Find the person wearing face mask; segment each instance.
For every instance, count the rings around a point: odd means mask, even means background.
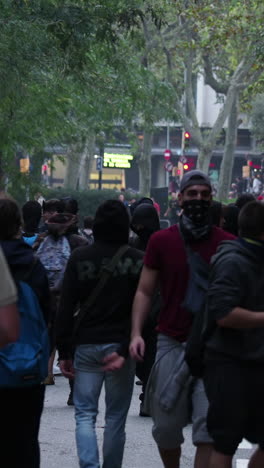
[[[149,415],[144,409],[145,392],[151,369],[155,359],[157,335],[156,331],[157,321],[157,317],[159,313],[161,304],[160,301],[160,293],[158,289],[154,294],[151,307],[151,311],[146,322],[145,323],[142,335],[145,343],[145,353],[143,362],[137,362],[136,371],[136,375],[142,383],[142,392],[139,397],[140,401],[141,401],[140,406],[139,416],[145,417]],[[160,230],[159,216],[156,209],[152,204],[143,202],[136,207],[131,220],[131,230],[138,236],[134,239],[133,246],[134,247],[145,252],[149,240],[152,234]]]
[[[185,244],[198,253],[208,264],[216,251],[219,244],[224,240],[234,239],[234,236],[213,225],[211,220],[210,209],[212,198],[212,187],[209,177],[198,169],[187,173],[183,176],[180,186],[179,201],[182,211],[179,223],[152,235],[147,247],[140,280],[134,300],[132,316],[132,327],[130,349],[131,356],[138,361],[142,361],[144,357],[145,345],[142,333],[143,325],[151,309],[152,298],[158,284],[161,292],[162,304],[158,320],[157,330],[158,334],[156,359],[154,366],[154,372],[150,378],[154,389],[153,397],[149,406],[154,424],[152,432],[154,440],[157,444],[162,461],[165,468],[180,468],[181,446],[184,440],[183,435],[183,429],[192,418],[193,425],[193,443],[197,448],[194,464],[194,468],[203,468],[207,466],[212,449],[212,440],[207,432],[206,419],[208,404],[202,380],[193,378],[188,379],[173,408],[169,411],[162,407],[157,395],[161,395],[165,382],[170,382],[172,376],[178,375],[180,365],[179,361],[184,354],[185,344],[190,333],[192,322],[192,316],[182,305],[188,285],[189,270]]]

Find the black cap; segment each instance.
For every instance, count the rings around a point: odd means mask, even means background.
[[[180,187],[180,191],[181,193],[187,188],[193,185],[207,185],[212,191],[212,187],[210,179],[208,175],[199,170],[192,170],[192,171],[185,173],[182,179],[181,180]]]

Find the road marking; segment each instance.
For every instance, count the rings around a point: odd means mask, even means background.
[[[236,464],[236,468],[247,468],[248,466],[249,460],[241,459],[237,459]]]
[[[238,449],[252,449],[252,444],[250,443],[245,439],[244,438],[240,444],[239,443]]]

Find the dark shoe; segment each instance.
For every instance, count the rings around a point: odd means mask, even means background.
[[[70,406],[74,406],[73,398],[72,391],[69,395],[67,402],[67,405]]]
[[[45,378],[45,380],[43,382],[44,385],[53,385],[55,384],[55,380],[54,375],[50,374]]]
[[[144,417],[150,417],[150,414],[147,413],[143,411],[143,403],[141,403],[140,406],[139,416]]]

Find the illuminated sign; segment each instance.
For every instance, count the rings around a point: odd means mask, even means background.
[[[104,156],[104,167],[109,168],[130,168],[131,166],[131,161],[135,158],[131,155],[125,154],[117,154],[105,153]]]

